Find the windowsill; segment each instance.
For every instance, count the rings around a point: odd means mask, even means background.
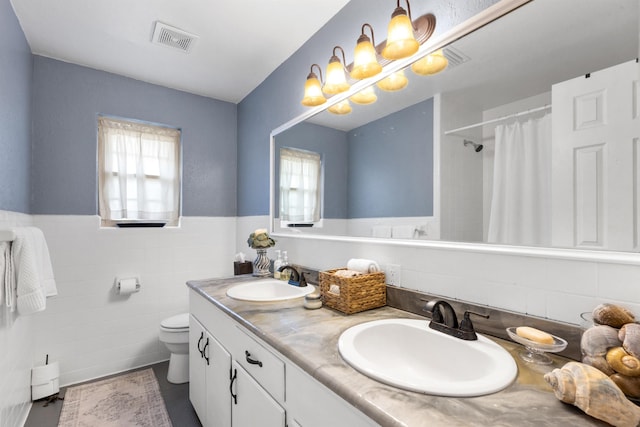
[[[160,228],[164,227],[167,223],[163,221],[152,221],[148,222],[137,221],[133,222],[115,222],[115,226],[119,228]]]

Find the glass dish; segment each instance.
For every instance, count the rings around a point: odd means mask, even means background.
[[[551,358],[544,353],[550,352],[555,353],[564,350],[567,346],[567,341],[563,339],[553,335],[554,343],[552,344],[546,344],[532,341],[516,334],[516,327],[510,327],[506,329],[507,333],[512,340],[524,346],[526,348],[519,353],[521,359],[527,362],[546,365],[552,363]]]

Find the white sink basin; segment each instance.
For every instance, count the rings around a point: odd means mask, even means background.
[[[447,396],[477,396],[496,392],[508,386],[517,376],[517,365],[509,353],[496,343],[483,336],[478,335],[478,341],[465,341],[428,328],[429,321],[410,319],[384,319],[365,323],[349,328],[341,334],[338,344],[340,354],[353,367],[364,374],[381,382],[404,389],[429,394]]]
[[[263,279],[241,284],[234,286],[227,290],[227,296],[239,300],[265,302],[282,301],[302,297],[314,291],[316,289],[312,284],[305,287],[299,287],[291,285],[284,281],[273,279]]]

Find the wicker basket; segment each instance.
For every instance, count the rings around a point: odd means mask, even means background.
[[[379,307],[386,305],[386,293],[385,274],[382,272],[370,273],[348,278],[336,276],[333,273],[339,270],[346,270],[344,268],[325,271],[320,273],[320,289],[323,299],[325,305],[332,308],[347,314],[351,314]],[[339,292],[331,292],[332,287],[336,285]]]

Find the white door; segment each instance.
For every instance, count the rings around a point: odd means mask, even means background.
[[[638,66],[635,60],[557,84],[552,87],[552,134],[553,140],[552,165],[552,246],[629,251],[638,250],[640,238],[639,226],[640,218],[639,210],[640,190],[638,168],[640,161],[640,136]]]
[[[236,361],[232,361],[232,381],[231,385],[232,401],[232,423],[233,427],[285,427],[285,411]]]

